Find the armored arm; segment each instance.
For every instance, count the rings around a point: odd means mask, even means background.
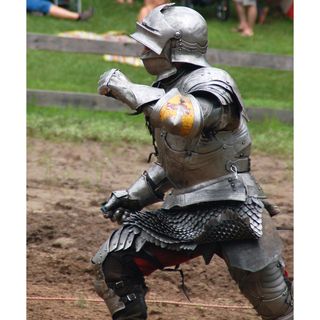
[[[128,189],[128,194],[131,199],[135,199],[139,204],[141,208],[146,206],[163,200],[164,194],[167,191],[171,188],[171,184],[167,178],[164,170],[160,164],[156,162],[146,171],[139,177],[137,181],[132,184]]]
[[[178,135],[192,137],[197,135],[202,132],[210,131],[231,130],[238,128],[242,113],[245,117],[243,103],[240,94],[235,83],[228,73],[220,69],[214,68],[199,68],[188,75],[179,86],[179,89],[175,88],[166,93],[157,101],[152,104],[147,105],[142,109],[148,116],[153,127],[165,128],[167,132]]]
[[[245,113],[244,106],[242,99],[236,84],[229,74],[223,70],[216,68],[206,68],[208,67],[195,70],[186,77],[180,87],[180,92],[185,93],[182,95],[193,96],[196,100],[192,107],[196,110],[198,107],[200,110],[201,120],[195,119],[194,123],[198,123],[198,130],[210,131],[233,130],[239,126],[242,114],[246,119],[247,117]],[[161,100],[164,100],[163,96]],[[160,100],[157,103],[159,105]]]
[[[109,96],[114,98],[128,105],[132,109],[138,111],[145,105],[148,104],[153,103],[160,99],[166,92],[162,89],[156,88],[149,86],[132,83],[123,73],[116,69],[112,69],[108,71],[101,75],[98,85],[98,90],[99,94]]]
[[[152,127],[164,128],[166,131],[176,135],[192,137],[197,135],[201,132],[208,130],[214,131],[225,130],[232,130],[238,127],[240,120],[239,113],[232,100],[231,95],[226,103],[222,103],[215,95],[210,92],[205,92],[201,91],[192,93],[182,93],[176,87],[168,92],[154,104],[150,104],[144,107],[143,110],[150,120]]]
[[[163,200],[164,193],[171,188],[171,184],[167,178],[164,169],[157,163],[155,163],[146,171],[126,190],[114,191],[106,203],[104,203],[101,209],[105,216],[113,221],[122,222],[124,214],[131,210],[139,210],[146,206]]]

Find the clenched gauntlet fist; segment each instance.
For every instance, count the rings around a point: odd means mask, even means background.
[[[137,103],[136,98],[131,89],[134,84],[121,72],[117,69],[112,69],[106,72],[101,75],[98,84],[98,91],[100,95],[110,96],[125,103],[132,109],[137,109]]]
[[[154,103],[162,97],[166,92],[162,89],[149,86],[132,83],[124,74],[117,69],[111,69],[100,76],[100,79],[98,83],[98,90],[99,94],[112,97],[128,105],[132,109],[136,111],[140,109],[139,108],[151,103]]]
[[[117,222],[118,224],[122,224],[130,214],[130,212],[136,210],[141,209],[139,202],[130,198],[126,190],[122,190],[118,191],[114,191],[106,202],[101,205],[101,210],[105,218],[109,219],[114,222]]]

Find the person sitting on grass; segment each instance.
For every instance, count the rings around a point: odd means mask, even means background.
[[[64,19],[68,19],[82,21],[88,20],[93,14],[93,8],[89,8],[89,9],[85,11],[80,13],[71,11],[58,6],[54,4],[47,0],[27,0],[27,12],[35,12],[46,15],[52,16],[58,18]]]

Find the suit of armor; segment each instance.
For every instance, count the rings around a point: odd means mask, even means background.
[[[247,120],[241,96],[232,78],[225,71],[209,66],[205,58],[207,43],[207,28],[204,20],[195,10],[170,4],[156,7],[142,23],[137,23],[137,32],[131,36],[147,47],[141,57],[147,70],[158,77],[152,87],[132,83],[118,70],[112,69],[101,76],[99,83],[99,94],[111,96],[125,103],[138,113],[144,113],[150,132],[153,137],[157,161],[135,182],[127,189],[114,192],[102,208],[104,216],[123,225],[115,230],[93,258],[92,262],[101,268],[104,286],[97,282],[97,291],[105,301],[114,319],[147,319],[147,309],[144,298],[146,291],[144,277],[155,270],[178,264],[201,255],[208,265],[215,253],[225,260],[231,275],[262,318],[266,320],[283,319],[293,319],[293,313],[291,285],[284,274],[284,264],[281,257],[282,245],[268,213],[265,209],[266,197],[250,172],[250,156],[251,138],[246,124]],[[163,200],[162,209],[151,211],[141,211],[144,207]]]

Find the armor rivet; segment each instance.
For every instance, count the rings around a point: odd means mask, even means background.
[[[233,183],[230,185],[233,187],[236,185]]]
[[[181,32],[180,31],[176,31],[175,36],[178,40],[179,39],[181,38]]]
[[[226,147],[227,146],[223,145],[223,149],[226,149]]]
[[[228,178],[228,181],[231,182],[232,180],[232,178]]]
[[[240,157],[243,157],[244,155],[244,153],[242,153],[241,152]]]
[[[245,143],[245,141],[242,141],[243,146]]]

